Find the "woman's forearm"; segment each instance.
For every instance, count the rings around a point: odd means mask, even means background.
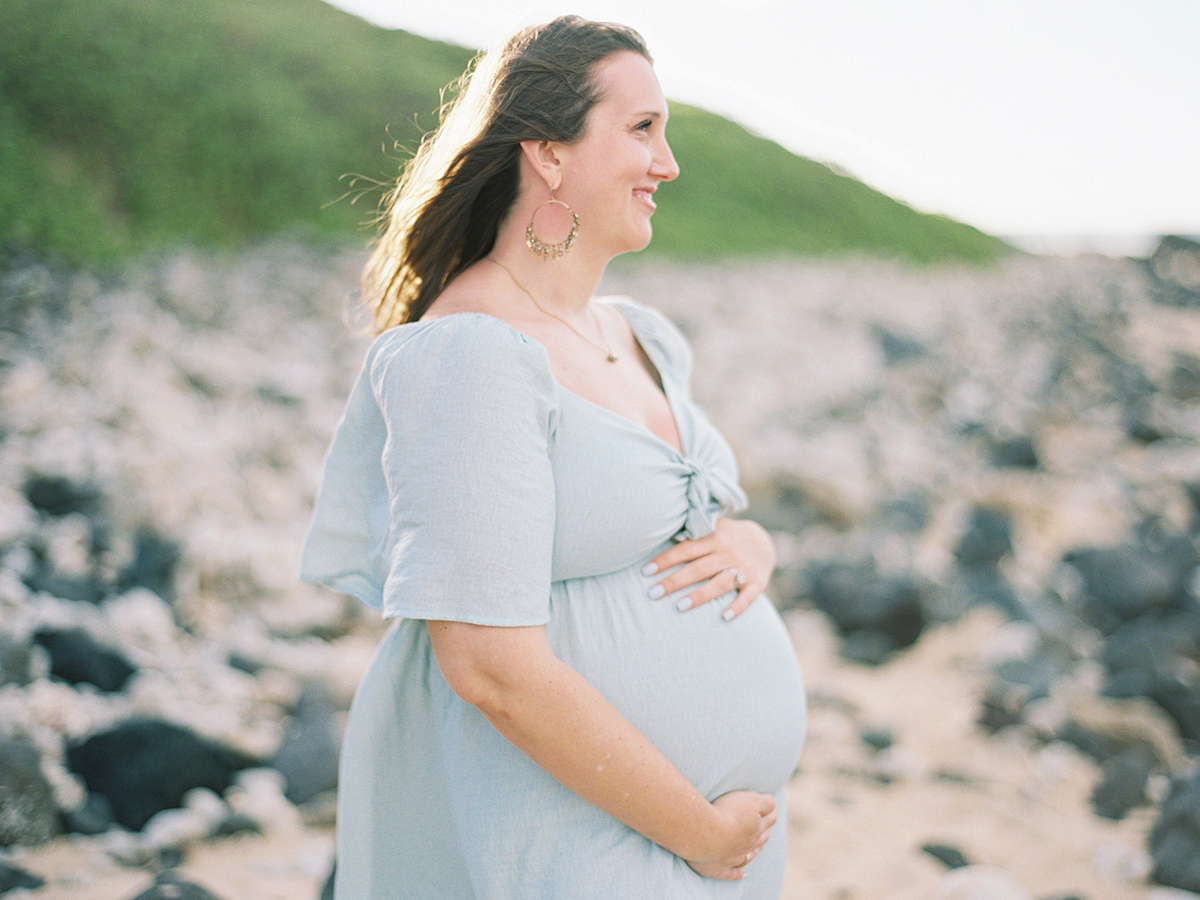
[[[689,861],[706,861],[749,852],[756,845],[754,831],[762,827],[747,805],[731,813],[709,803],[666,758],[584,678],[552,654],[541,628],[497,628],[450,622],[427,623],[435,655],[450,687],[467,702],[476,706],[501,734],[569,789],[669,851]]]

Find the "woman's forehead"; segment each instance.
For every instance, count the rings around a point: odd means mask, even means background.
[[[665,116],[667,112],[666,102],[651,63],[639,54],[622,50],[597,63],[596,78],[602,92],[599,104],[608,107],[612,112],[621,114],[630,113]]]

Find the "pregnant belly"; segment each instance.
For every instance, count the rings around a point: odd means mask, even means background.
[[[797,762],[804,736],[805,704],[801,679],[791,642],[770,600],[763,595],[731,623],[719,617],[730,597],[684,613],[677,610],[671,598],[653,602],[645,596],[649,582],[631,569],[608,576],[556,584],[548,635],[557,654],[594,684],[709,800],[736,788],[775,793],[789,779]]]

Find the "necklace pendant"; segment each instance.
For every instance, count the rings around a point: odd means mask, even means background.
[[[618,361],[618,357],[610,352],[607,356],[607,362],[614,363]]]

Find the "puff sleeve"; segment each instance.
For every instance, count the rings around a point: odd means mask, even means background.
[[[557,389],[543,347],[499,320],[480,314],[462,314],[394,329],[379,338],[369,354],[330,449],[302,557],[301,577],[352,594],[390,617],[451,620],[502,626],[539,625],[548,622],[555,511],[555,492],[550,453],[557,413]]]

